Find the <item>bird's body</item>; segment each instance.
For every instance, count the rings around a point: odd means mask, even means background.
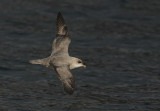
[[[59,12],[57,16],[57,20],[56,25],[57,23],[57,32],[56,37],[53,41],[52,48],[52,52],[50,56],[46,58],[42,59],[34,60],[30,60],[30,63],[35,64],[39,64],[48,67],[54,68],[57,73],[59,78],[62,82],[64,89],[67,93],[72,94],[74,92],[75,86],[75,82],[74,77],[70,71],[72,69],[80,67],[86,67],[82,62],[82,60],[78,59],[79,58],[69,56],[68,52],[68,48],[71,41],[71,39],[69,35],[68,30],[63,17],[60,12]]]

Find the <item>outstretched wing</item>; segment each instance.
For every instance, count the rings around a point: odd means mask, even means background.
[[[68,53],[68,48],[71,41],[70,38],[66,24],[64,19],[60,12],[59,12],[57,16],[57,20],[56,22],[57,28],[57,32],[56,37],[53,42],[52,47],[52,55],[58,51],[58,52],[61,51],[61,53]]]
[[[68,66],[63,66],[61,67],[56,67],[55,69],[60,79],[61,80],[65,91],[70,94],[73,94],[75,87],[75,81],[74,77],[70,71]]]

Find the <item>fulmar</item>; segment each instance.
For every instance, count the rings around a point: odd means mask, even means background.
[[[56,72],[59,78],[62,82],[64,89],[68,94],[73,94],[73,93],[75,89],[75,81],[74,77],[70,71],[72,69],[80,67],[86,67],[86,65],[84,65],[81,59],[74,57],[69,56],[68,52],[68,48],[71,41],[71,40],[66,24],[64,19],[61,13],[59,12],[57,15],[57,19],[56,23],[57,33],[55,39],[53,41],[52,47],[52,51],[50,56],[46,58],[34,60],[30,60],[29,62],[33,64],[38,64],[42,65],[46,67],[53,68]]]

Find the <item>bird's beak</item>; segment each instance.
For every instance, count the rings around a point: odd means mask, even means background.
[[[86,65],[83,64],[83,67],[86,68]]]

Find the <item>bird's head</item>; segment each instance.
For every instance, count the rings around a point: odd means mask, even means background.
[[[76,58],[72,58],[72,63],[70,65],[70,69],[79,68],[77,67],[82,67],[86,68],[86,66],[81,59]]]

